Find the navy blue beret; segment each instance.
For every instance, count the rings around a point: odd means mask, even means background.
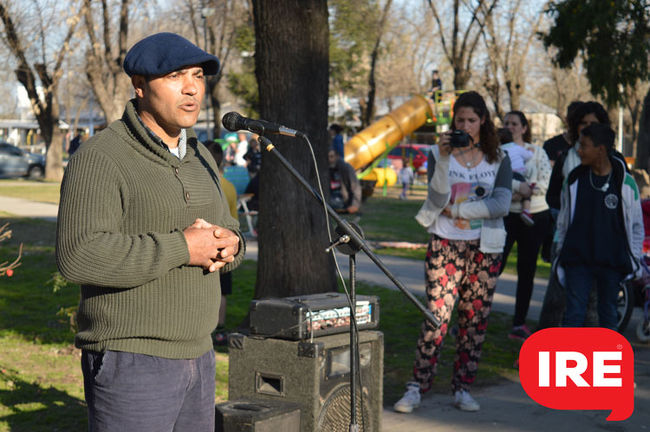
[[[220,66],[218,58],[204,51],[186,39],[176,34],[165,32],[149,36],[136,43],[127,53],[123,65],[124,70],[129,76],[136,75],[150,76],[155,75],[163,75],[181,69],[186,66],[201,65],[205,75],[214,75],[218,73]]]

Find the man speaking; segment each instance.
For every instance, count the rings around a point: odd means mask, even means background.
[[[89,140],[71,158],[62,183],[57,232],[57,263],[63,277],[82,286],[75,345],[82,349],[82,370],[91,431],[214,431],[215,361],[210,335],[217,323],[220,297],[219,271],[231,271],[241,262],[245,249],[238,222],[231,217],[220,183],[218,169],[206,148],[198,142],[192,128],[197,120],[205,90],[204,75],[216,74],[219,69],[219,60],[176,34],[160,33],[148,37],[135,44],[127,54],[123,65],[133,84],[136,97],[127,103],[123,117]]]

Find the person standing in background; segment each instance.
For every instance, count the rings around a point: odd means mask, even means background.
[[[579,103],[575,108],[574,115],[569,117],[569,137],[572,143],[568,150],[561,154],[554,165],[546,197],[546,201],[550,208],[559,211],[560,207],[560,197],[563,183],[573,169],[581,164],[576,145],[582,130],[591,124],[599,123],[609,125],[611,124],[607,112],[600,103],[593,101]],[[624,157],[614,150],[613,155],[618,156],[624,161]]]
[[[342,134],[343,128],[338,124],[334,123],[329,127],[329,131],[332,141],[331,145],[334,150],[341,159],[344,159],[344,142]]]
[[[407,195],[410,188],[413,183],[414,179],[414,175],[413,170],[409,164],[409,158],[404,157],[402,161],[403,163],[402,167],[399,172],[399,180],[402,186],[402,191],[400,195],[400,199],[405,200],[407,199]]]
[[[71,156],[78,150],[80,145],[86,140],[86,134],[84,130],[79,130],[77,134],[71,141],[69,146],[68,151],[69,156]]]
[[[362,192],[360,183],[352,166],[344,161],[333,148],[330,148],[328,154],[330,185],[330,204],[335,211],[342,213],[347,213],[352,214],[356,213],[360,210],[362,197]]]
[[[241,166],[246,167],[247,163],[244,157],[248,150],[249,145],[248,143],[247,134],[243,132],[239,132],[237,135],[239,141],[237,143],[234,161],[235,164]]]
[[[260,149],[259,142],[254,138],[250,138],[248,145],[248,149],[244,157],[249,175],[251,179],[257,175],[261,167],[262,155]]]
[[[224,153],[221,145],[214,141],[204,142],[204,144],[213,157],[219,169],[221,185],[232,217],[238,221],[238,214],[237,193],[233,184],[223,177],[224,171]],[[225,324],[227,305],[227,296],[232,294],[232,272],[220,272],[220,280],[221,298],[217,328],[213,335],[213,343],[216,345],[225,345],[227,342],[227,333],[222,329]]]
[[[501,147],[508,151],[523,149],[533,154],[525,163],[525,181],[516,180],[513,175],[512,185],[513,197],[508,216],[504,220],[507,233],[508,233],[504,252],[504,262],[506,262],[512,248],[517,242],[517,286],[515,308],[512,328],[508,335],[510,339],[524,340],[532,333],[525,323],[534,286],[534,280],[537,264],[537,258],[543,241],[551,223],[551,217],[545,197],[551,173],[551,167],[545,151],[540,147],[530,143],[531,139],[530,125],[525,115],[519,111],[511,111],[505,117],[504,123],[512,135],[513,142]],[[522,201],[516,197],[530,198],[530,214],[525,214],[523,210]]]
[[[549,160],[552,167],[557,159],[574,143],[571,141],[569,128],[564,132],[549,139],[544,142],[543,147],[547,154]],[[574,115],[576,108],[583,103],[580,101],[573,101],[567,106],[566,117],[566,124],[568,125],[573,122],[572,116]]]
[[[563,186],[556,236],[558,254],[556,272],[561,266],[564,271],[564,280],[560,277],[566,288],[566,311],[563,322],[565,327],[579,327],[584,325],[591,288],[597,289],[599,325],[616,331],[618,322],[617,301],[620,283],[625,276],[638,270],[644,236],[643,219],[638,188],[632,176],[627,173],[623,162],[613,156],[615,133],[607,124],[594,123],[582,129],[577,147],[581,162],[569,175]]]
[[[439,75],[439,71],[437,69],[432,71],[432,78],[431,87],[429,91],[431,99],[435,102],[440,102],[441,98],[442,86],[442,82]]]
[[[607,112],[600,103],[593,101],[579,103],[569,118],[569,136],[572,143],[571,147],[560,156],[553,167],[551,178],[546,196],[546,200],[554,217],[558,216],[561,205],[561,195],[563,184],[571,171],[582,164],[578,151],[578,140],[583,129],[592,124],[603,124],[609,126],[610,122]],[[564,287],[552,273],[546,290],[538,324],[538,329],[561,326],[566,308],[566,292]],[[596,295],[594,291],[588,310],[588,319],[595,322],[595,315]],[[627,170],[623,156],[615,150],[611,150],[611,156],[619,158]],[[552,245],[550,257],[551,261],[555,261],[554,253],[558,248]]]

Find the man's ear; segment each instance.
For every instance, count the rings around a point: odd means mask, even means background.
[[[131,78],[132,85],[133,85],[136,97],[142,99],[144,96],[146,81],[145,77],[141,75],[133,75]]]

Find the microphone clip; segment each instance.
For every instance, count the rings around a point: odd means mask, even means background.
[[[347,234],[343,234],[345,235],[340,236],[337,240],[331,243],[330,244],[325,250],[326,253],[328,253],[333,249],[339,245],[349,243],[351,239]]]

